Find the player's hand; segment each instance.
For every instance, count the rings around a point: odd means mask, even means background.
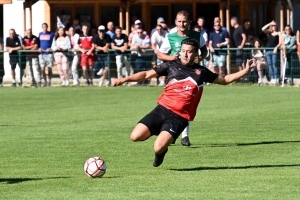
[[[85,54],[85,50],[83,49],[81,49],[81,53],[84,54]]]
[[[240,49],[243,49],[243,46],[241,45],[237,47]]]
[[[90,49],[89,51],[86,52],[86,55],[90,55],[91,53]]]
[[[215,52],[214,48],[210,48],[210,52],[213,53]]]
[[[177,60],[179,56],[177,52],[171,56],[172,58],[172,60]]]
[[[43,50],[40,48],[37,50],[41,53]]]
[[[8,53],[9,52],[10,55],[13,51],[12,49],[9,49]]]
[[[107,47],[103,47],[103,49],[102,49],[104,53],[108,53],[108,48]]]
[[[125,52],[126,50],[126,48],[124,47],[122,47],[120,48],[121,52]]]
[[[47,47],[46,52],[49,53],[51,49],[49,47],[48,49]]]
[[[116,78],[118,79],[113,79],[111,85],[112,86],[114,87],[119,86],[123,84],[125,82],[123,78]]]
[[[222,44],[221,43],[217,43],[216,46],[220,48],[221,46],[222,48]]]
[[[246,69],[249,71],[247,72],[253,71],[256,66],[256,63],[254,59],[248,59],[246,65]]]
[[[276,54],[277,54],[277,48],[274,48],[273,53]]]

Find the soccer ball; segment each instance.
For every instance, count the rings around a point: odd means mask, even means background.
[[[106,164],[104,160],[102,158],[98,157],[91,157],[85,162],[84,169],[85,174],[90,177],[95,178],[100,178],[105,174],[106,170]]]

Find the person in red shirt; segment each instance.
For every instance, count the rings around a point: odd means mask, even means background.
[[[29,63],[31,75],[32,77],[32,82],[31,86],[41,86],[41,72],[38,59],[39,53],[27,53],[26,56]],[[27,29],[26,31],[26,35],[23,39],[23,49],[26,50],[38,50],[39,46],[39,38],[34,35],[32,35],[32,31],[31,29]]]
[[[158,167],[163,163],[164,157],[168,150],[168,146],[174,142],[188,124],[188,121],[192,121],[196,115],[196,111],[202,95],[204,83],[208,82],[217,84],[226,85],[239,79],[249,73],[252,67],[254,67],[253,60],[248,60],[246,68],[236,73],[224,76],[219,75],[212,72],[207,68],[194,63],[196,55],[198,57],[199,43],[190,37],[182,41],[181,46],[180,60],[169,61],[159,65],[155,68],[150,70],[137,73],[128,77],[113,80],[112,86],[119,86],[126,82],[137,82],[160,76],[166,76],[166,85],[163,92],[160,96],[157,102],[158,104],[156,108],[142,119],[141,119],[132,132],[130,138],[134,141],[143,141],[154,135],[158,136],[154,143],[154,147],[155,157],[153,163],[153,167]]]
[[[90,36],[88,35],[89,29],[87,25],[83,25],[82,28],[83,35],[80,35],[78,42],[78,50],[80,50],[82,54],[81,55],[81,64],[83,71],[84,76],[86,79],[86,85],[88,86],[92,86],[93,84],[93,69],[95,57],[95,53],[94,52],[95,46],[93,43],[93,36]]]

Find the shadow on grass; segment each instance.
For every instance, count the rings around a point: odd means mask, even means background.
[[[293,141],[264,141],[260,142],[246,143],[237,143],[221,144],[205,144],[197,145],[193,145],[189,148],[193,148],[210,147],[224,147],[241,146],[248,146],[261,145],[276,144],[293,143],[300,143],[300,140],[297,140]]]
[[[170,169],[168,170],[179,171],[202,171],[219,170],[231,170],[248,169],[265,168],[276,168],[293,167],[300,167],[300,164],[290,164],[284,165],[285,164],[281,165],[258,165],[240,166],[231,166],[213,167],[204,167],[188,168],[174,169]]]
[[[0,178],[0,183],[5,182],[8,184],[16,184],[29,181],[35,181],[44,180],[55,179],[59,179],[70,178],[68,177],[50,177],[48,178]]]

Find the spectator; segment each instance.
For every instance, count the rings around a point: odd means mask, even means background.
[[[6,49],[9,53],[9,57],[10,59],[9,61],[11,66],[12,84],[13,87],[17,87],[16,86],[15,69],[17,64],[19,64],[20,72],[21,73],[20,78],[19,86],[22,86],[22,75],[24,70],[20,64],[19,61],[18,50],[22,50],[22,45],[21,41],[17,35],[16,34],[14,29],[10,29],[9,32],[9,37],[6,38]]]
[[[246,41],[244,47],[248,48],[252,48],[254,44],[254,39],[255,41],[256,35],[254,29],[255,28],[250,27],[250,21],[247,19],[245,19],[243,25],[246,37]],[[251,52],[250,50],[246,50],[244,54],[243,60],[246,62],[247,59],[251,59],[252,57]]]
[[[131,46],[131,44],[134,36],[137,35],[137,29],[143,28],[142,27],[142,22],[140,20],[136,20],[134,26],[134,30],[129,34],[128,39],[128,44],[130,48]],[[143,35],[147,35],[149,37],[145,31],[144,30]]]
[[[92,26],[90,31],[90,35],[94,37],[98,35],[98,27],[94,26]]]
[[[222,26],[221,19],[221,18],[217,16],[217,17],[214,18],[213,24],[218,23],[221,25],[221,30],[223,31],[227,31],[228,34],[228,31],[226,27]],[[215,29],[211,30],[214,31],[214,30]]]
[[[80,85],[78,73],[78,64],[79,60],[77,52],[76,53],[79,38],[79,34],[75,33],[75,29],[72,25],[69,29],[69,35],[71,44],[71,48],[72,52],[73,53],[69,54],[69,58],[71,65],[72,74],[73,78],[73,85],[76,86]]]
[[[0,52],[0,87],[3,87],[3,78],[5,74],[4,67],[4,65],[3,52]],[[4,43],[3,38],[0,37],[0,51],[3,51],[4,49]]]
[[[236,64],[238,67],[240,72],[243,68],[242,66],[243,60],[243,50],[246,40],[246,35],[243,26],[241,26],[238,24],[238,20],[237,17],[232,17],[231,20],[231,25],[234,29],[233,36],[234,43],[235,45],[238,49],[236,52]]]
[[[208,31],[204,28],[205,22],[205,21],[204,17],[200,17],[197,19],[197,23],[200,28],[201,28],[201,32],[206,32]]]
[[[259,49],[256,49],[261,47],[261,43],[260,41],[256,39],[254,42],[254,48],[257,48],[253,50],[252,51],[252,58],[254,58],[256,63],[256,67],[258,75],[258,85],[261,85],[263,82],[263,68],[266,67],[266,64],[263,51]]]
[[[206,57],[202,60],[201,60],[199,64],[208,68],[211,68],[211,56],[209,50],[209,46],[208,42],[209,44],[208,36],[207,32],[203,30],[203,25],[202,27],[197,24],[197,25],[194,26],[194,31],[199,32],[200,32],[200,33],[204,40],[207,48],[207,53]]]
[[[117,77],[120,78],[124,77],[124,73],[123,75],[122,72],[122,68],[124,63],[125,64],[126,70],[126,74],[125,76],[129,76],[133,74],[133,70],[132,67],[128,61],[128,59],[126,55],[126,51],[128,47],[128,36],[122,33],[122,28],[118,26],[115,29],[115,35],[113,36],[112,43],[112,49],[116,50],[115,51],[116,58],[117,72]]]
[[[41,86],[41,72],[38,60],[38,53],[27,53],[26,56],[29,63],[30,71],[31,72],[32,82],[31,86]],[[26,50],[38,50],[39,48],[39,39],[34,35],[32,35],[32,31],[31,29],[27,29],[26,31],[26,35],[23,39],[23,49]]]
[[[105,26],[101,25],[98,28],[98,36],[95,36],[93,40],[93,46],[94,44],[96,50],[98,50],[97,55],[97,60],[95,63],[94,67],[95,69],[99,69],[99,64],[101,70],[96,74],[98,75],[103,75],[100,80],[99,82],[99,86],[107,86],[109,85],[108,76],[108,58],[109,48],[112,41],[110,36],[109,35],[105,33]]]
[[[62,81],[62,86],[69,86],[69,70],[67,54],[68,54],[68,50],[72,49],[71,48],[71,45],[69,37],[66,35],[65,30],[63,27],[59,27],[56,32],[55,35],[54,39],[52,43],[52,50],[55,52],[54,55],[55,60],[57,68],[59,72],[60,77]]]
[[[141,71],[150,69],[151,63],[150,61],[151,59],[152,54],[147,54],[146,49],[148,49],[151,47],[150,43],[150,39],[148,35],[143,34],[143,30],[142,28],[138,28],[136,31],[137,34],[133,37],[131,48],[132,50],[132,54],[137,54],[136,63],[136,71],[139,72]],[[143,69],[143,65],[144,63],[144,67]]]
[[[290,25],[286,25],[285,28],[284,32],[281,37],[283,53],[283,58],[286,58],[286,71],[285,75],[287,78],[287,83],[290,84],[291,82],[291,66],[290,68],[291,61],[291,57],[294,52],[296,52],[297,46],[296,41],[296,37],[293,32],[292,27],[291,29]]]
[[[168,33],[169,32],[165,31],[161,25],[157,25],[156,27],[156,31],[152,34],[151,39],[152,48],[156,54],[159,50],[165,38],[167,37]],[[163,76],[162,75],[159,79],[159,85],[157,86],[164,86],[165,84],[165,77]],[[162,60],[161,60],[157,58],[156,61],[156,66],[161,64],[162,62],[163,64]]]
[[[158,25],[162,26],[163,30],[167,32],[169,32],[169,29],[166,24],[164,18],[160,17],[157,19],[157,25]],[[152,29],[151,32],[150,36],[152,37],[153,33],[155,32],[157,27],[156,27]]]
[[[73,25],[72,25],[75,29],[75,33],[80,34],[82,33],[82,30],[80,29],[82,29],[79,23],[79,19],[78,18],[74,18],[73,21]]]
[[[226,60],[227,50],[216,50],[213,48],[218,48],[227,47],[227,46],[229,43],[229,35],[227,31],[223,31],[221,28],[221,27],[220,23],[215,23],[214,26],[215,31],[210,33],[209,45],[210,51],[213,55],[212,56],[213,64],[212,64],[214,68],[212,71],[219,74],[223,76],[225,75],[224,71],[225,63],[226,65]],[[214,69],[217,68],[217,70]]]
[[[77,47],[80,52],[81,50],[81,64],[83,71],[84,76],[86,80],[86,85],[89,86],[93,86],[93,70],[95,55],[94,51],[95,47],[93,43],[93,36],[88,35],[89,29],[87,25],[83,25],[82,28],[82,33],[79,38]]]
[[[114,25],[114,23],[112,22],[108,22],[107,25],[108,32],[107,30],[106,34],[108,34],[111,38],[112,39],[115,34]]]
[[[275,48],[272,50],[266,50],[266,57],[269,68],[270,77],[271,79],[270,83],[272,84],[276,84],[277,82],[277,78],[278,72],[277,65],[276,65],[278,53],[278,49],[280,46],[281,45],[279,35],[280,37],[280,32],[277,31],[277,25],[275,21],[273,21],[269,23],[262,27],[262,31],[266,33],[268,37],[266,47],[271,48]]]
[[[296,40],[297,44],[298,48],[297,47],[297,52],[299,60],[300,62],[300,30],[298,30],[296,34],[296,38],[297,42]]]
[[[54,38],[54,33],[48,31],[48,25],[47,23],[43,23],[42,26],[43,31],[39,33],[39,43],[40,41],[39,50],[40,54],[39,55],[39,63],[41,68],[41,72],[44,80],[44,86],[51,86],[52,71],[53,63],[53,54],[50,52],[53,38]],[[45,70],[46,67],[48,67],[48,81],[47,83],[47,78]]]

